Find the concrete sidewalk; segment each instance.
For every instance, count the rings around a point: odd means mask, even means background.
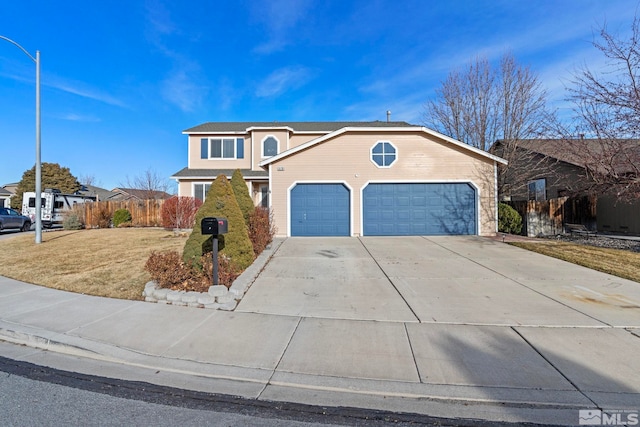
[[[0,277],[0,355],[64,370],[264,400],[377,409],[437,416],[566,425],[578,423],[579,409],[640,410],[640,285],[483,238],[417,238],[401,239],[367,238],[353,239],[288,239],[278,248],[234,313],[86,296],[31,285]]]

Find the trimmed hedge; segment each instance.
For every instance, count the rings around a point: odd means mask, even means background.
[[[231,184],[232,188],[246,224],[249,225],[249,218],[254,209],[254,203],[249,193],[248,187],[240,170],[236,169],[232,175]]]
[[[522,217],[514,208],[507,204],[503,203],[499,203],[498,208],[498,228],[499,232],[514,234],[520,234],[522,230]]]
[[[131,222],[132,218],[130,211],[126,209],[119,209],[114,212],[112,222],[113,220],[113,225],[114,227],[118,227],[122,224],[129,223]]]
[[[202,268],[201,259],[202,255],[212,251],[212,236],[202,234],[201,225],[202,219],[206,217],[222,217],[228,219],[228,233],[218,236],[219,254],[226,256],[235,267],[241,270],[245,269],[253,262],[254,256],[253,248],[242,213],[237,203],[236,198],[229,182],[224,175],[219,175],[212,184],[204,202],[196,214],[193,230],[185,245],[183,253],[183,261],[187,264],[192,263],[199,268]]]

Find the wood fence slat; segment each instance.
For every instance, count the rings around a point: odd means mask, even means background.
[[[84,204],[84,219],[86,228],[97,228],[102,210],[108,211],[111,218],[116,210],[121,209],[127,209],[131,213],[133,225],[139,227],[154,227],[163,225],[161,216],[164,200],[127,200],[125,201],[102,201]]]
[[[577,224],[583,224],[588,228],[592,230],[596,230],[596,213],[597,197],[585,196],[583,197],[562,197],[545,201],[512,201],[506,202],[522,215],[523,223],[523,228],[522,233],[530,237],[534,237],[544,235],[555,235],[564,233],[564,224],[568,223]]]

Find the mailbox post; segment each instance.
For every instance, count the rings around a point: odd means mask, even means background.
[[[218,235],[225,234],[228,232],[228,222],[226,218],[204,217],[201,222],[202,235],[212,235],[213,240],[212,243],[212,269],[213,267],[212,276],[212,281],[214,286],[219,285],[218,262]]]

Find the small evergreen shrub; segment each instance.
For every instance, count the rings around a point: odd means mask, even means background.
[[[257,257],[272,241],[276,231],[276,229],[273,223],[273,213],[267,208],[256,206],[253,210],[249,217],[249,221],[248,228],[249,236],[253,246],[254,254]]]
[[[203,204],[197,211],[192,232],[184,247],[183,258],[184,263],[192,263],[202,269],[201,256],[212,251],[212,236],[202,234],[201,225],[202,219],[206,217],[226,218],[228,222],[228,233],[218,236],[219,254],[227,257],[234,266],[241,271],[245,269],[253,262],[254,256],[253,248],[244,219],[230,184],[225,175],[219,175],[212,184]]]
[[[189,229],[193,227],[197,210],[202,205],[202,201],[193,197],[182,197],[174,196],[164,201],[161,212],[162,226],[166,229]]]
[[[132,217],[130,211],[126,209],[119,209],[114,212],[113,219],[113,226],[115,227],[119,227],[126,223],[130,223],[132,219]]]
[[[254,209],[254,203],[249,193],[248,187],[240,170],[236,169],[232,175],[231,186],[240,209],[241,210],[246,224],[249,225],[249,218]]]
[[[514,208],[509,205],[505,203],[499,203],[498,210],[498,229],[500,232],[514,234],[520,234],[522,230],[522,217]]]

